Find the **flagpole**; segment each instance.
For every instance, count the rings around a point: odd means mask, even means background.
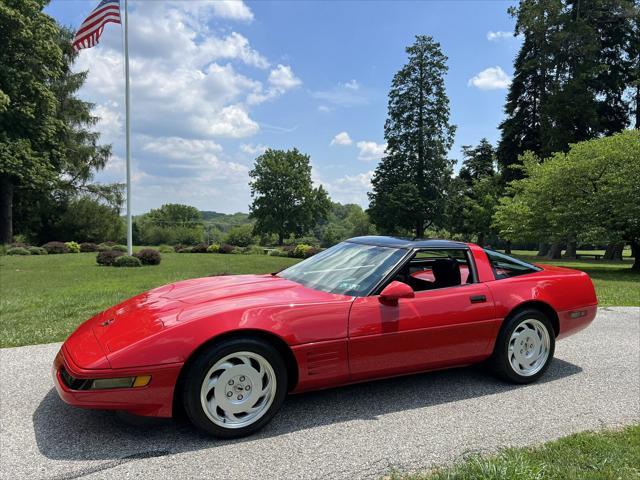
[[[128,255],[132,255],[132,222],[131,199],[131,169],[130,136],[130,95],[129,72],[128,37],[128,0],[124,0],[124,46],[125,68],[125,114],[126,132],[125,136],[126,150],[126,192],[127,222],[127,247]]]

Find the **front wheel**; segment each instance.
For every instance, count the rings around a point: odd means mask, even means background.
[[[555,348],[555,337],[554,330],[548,317],[540,311],[532,309],[528,309],[519,312],[507,320],[503,326],[498,336],[492,359],[494,371],[502,378],[510,382],[522,384],[531,383],[537,380],[542,376],[549,366],[553,357]]]
[[[263,427],[275,414],[280,407],[286,395],[287,387],[287,370],[279,353],[269,344],[257,339],[235,339],[222,342],[201,354],[190,367],[184,383],[183,402],[187,415],[196,426],[215,436],[223,438],[236,438],[251,434]]]

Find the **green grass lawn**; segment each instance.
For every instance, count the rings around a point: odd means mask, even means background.
[[[507,449],[494,456],[473,456],[451,467],[439,469],[426,473],[414,475],[391,475],[390,479],[399,480],[529,480],[537,479],[554,480],[624,480],[640,479],[640,426],[636,425],[617,431],[607,431],[598,433],[586,432],[577,434],[533,448],[515,448]]]
[[[96,313],[133,295],[157,286],[183,279],[224,273],[235,274],[272,272],[295,263],[294,259],[256,255],[186,254],[164,254],[161,265],[130,269],[97,266],[94,253],[39,256],[0,256],[0,347],[5,347],[61,341],[83,321]],[[587,260],[575,261],[568,260],[545,262],[533,257],[533,252],[514,252],[527,261],[568,266],[586,271],[593,278],[601,305],[640,306],[640,275],[630,272],[631,261],[611,262]]]
[[[40,256],[0,256],[0,347],[7,347],[51,342],[64,340],[80,323],[95,314],[127,298],[144,291],[164,284],[184,279],[227,273],[233,274],[266,273],[279,270],[296,262],[292,259],[259,255],[185,254],[162,254],[161,265],[138,268],[119,268],[98,266],[95,261],[96,253]]]

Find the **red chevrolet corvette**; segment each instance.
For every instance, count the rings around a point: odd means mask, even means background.
[[[409,241],[397,238],[368,236],[350,239],[280,272],[266,275],[219,276],[183,281],[146,292],[109,309],[82,324],[65,342],[52,365],[56,389],[63,400],[78,407],[123,410],[140,415],[168,417],[180,406],[195,425],[216,436],[229,438],[247,435],[261,428],[275,415],[287,394],[380,378],[471,364],[487,360],[498,375],[510,382],[527,383],[537,380],[547,370],[554,353],[555,341],[585,328],[596,316],[597,300],[591,280],[585,273],[564,268],[533,265],[476,245],[442,240]]]

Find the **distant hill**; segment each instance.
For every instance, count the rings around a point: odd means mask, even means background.
[[[226,214],[213,211],[201,211],[204,223],[215,227],[222,231],[226,231],[235,226],[247,224],[252,224],[253,220],[249,219],[249,215],[246,213],[239,212],[232,214]]]

